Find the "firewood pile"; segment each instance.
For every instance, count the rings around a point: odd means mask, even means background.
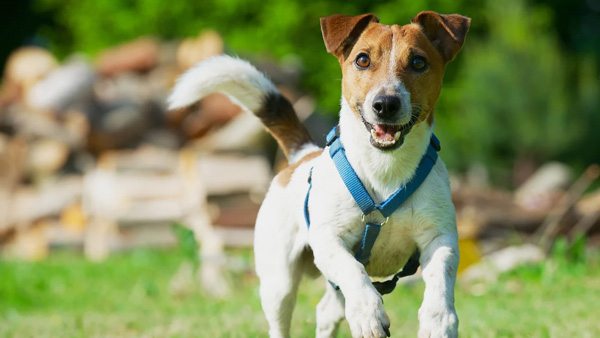
[[[459,272],[462,279],[468,282],[494,280],[500,273],[528,263],[538,262],[548,256],[555,239],[560,236],[572,241],[586,235],[588,244],[595,247],[600,246],[600,189],[585,193],[600,176],[600,166],[593,164],[576,180],[567,165],[556,163],[547,163],[540,168],[514,192],[503,191],[486,187],[475,188],[466,184],[454,183],[453,188],[453,201],[456,207],[461,257]]]
[[[573,175],[566,165],[558,163],[547,163],[540,168],[514,192],[482,187],[476,188],[466,185],[453,186],[453,201],[456,208],[460,235],[464,238],[490,239],[500,241],[504,239],[509,241],[516,236],[524,240],[534,242],[548,249],[551,240],[561,235],[572,237],[579,235],[590,235],[593,243],[599,239],[594,236],[599,235],[600,189],[583,194],[597,179],[600,173],[599,165],[591,165],[578,179],[573,179]]]
[[[224,52],[224,42],[215,31],[203,31],[196,37],[178,41],[164,41],[151,37],[143,37],[105,50],[92,59],[75,53],[60,62],[50,51],[36,47],[24,47],[14,51],[5,65],[0,90],[0,253],[27,259],[43,259],[51,248],[67,246],[81,247],[91,259],[102,259],[112,251],[147,245],[175,245],[176,239],[170,229],[175,222],[192,228],[198,237],[216,238],[214,247],[250,245],[253,222],[271,177],[276,148],[258,120],[250,113],[242,110],[220,94],[211,95],[195,106],[183,110],[167,112],[166,98],[177,76],[199,61]],[[298,108],[307,117],[314,108],[312,99],[298,91],[298,67],[263,62],[262,67],[294,102],[299,102]],[[244,176],[238,173],[244,167]]]

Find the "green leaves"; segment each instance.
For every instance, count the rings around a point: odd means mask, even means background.
[[[443,91],[436,108],[436,131],[445,145],[443,156],[451,170],[464,169],[473,163],[482,163],[493,169],[491,177],[512,171],[516,159],[531,159],[537,164],[551,159],[564,160],[581,168],[600,157],[600,148],[591,146],[600,143],[600,117],[597,113],[600,102],[599,88],[598,49],[583,55],[567,49],[558,39],[558,33],[565,35],[569,28],[561,24],[568,13],[557,13],[546,4],[534,6],[527,0],[494,1],[442,0],[373,2],[368,0],[347,1],[233,0],[172,1],[154,0],[100,1],[60,0],[38,0],[34,3],[39,11],[54,13],[54,26],[42,29],[41,34],[49,37],[53,49],[63,56],[79,50],[94,55],[103,49],[145,35],[153,35],[165,39],[179,39],[196,35],[205,28],[213,28],[223,35],[228,53],[255,60],[264,59],[300,61],[302,87],[317,98],[319,112],[334,117],[339,110],[341,74],[337,60],[325,51],[319,26],[319,18],[336,13],[352,15],[369,12],[376,13],[384,24],[405,24],[418,12],[425,9],[446,13],[460,13],[473,18],[471,30],[463,49],[447,69]],[[506,179],[497,183],[508,184]]]

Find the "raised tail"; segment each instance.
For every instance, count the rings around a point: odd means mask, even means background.
[[[228,96],[233,102],[254,113],[278,142],[289,161],[303,146],[314,142],[308,131],[298,118],[291,103],[281,95],[270,80],[249,63],[243,60],[228,56],[217,56],[208,59],[191,68],[178,79],[168,99],[169,110],[184,108],[197,102],[204,97],[215,92],[219,92]]]

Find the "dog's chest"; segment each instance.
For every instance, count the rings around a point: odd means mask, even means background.
[[[380,233],[376,240],[372,250],[370,259],[366,267],[367,273],[373,277],[384,277],[392,275],[396,273],[403,268],[410,256],[414,253],[416,246],[412,236],[414,220],[410,215],[404,215],[399,217],[393,217],[389,222],[382,226]]]

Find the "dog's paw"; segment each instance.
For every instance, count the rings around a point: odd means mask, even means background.
[[[350,326],[351,331],[353,338],[375,338],[390,337],[389,331],[390,323],[389,319],[383,307],[383,302],[379,293],[375,289],[361,292],[352,297],[346,297],[346,307],[345,305],[346,318]]]
[[[419,317],[420,325],[418,333],[418,338],[454,338],[458,337],[458,318],[453,306],[443,306],[440,304],[428,305],[424,303],[419,310]]]

